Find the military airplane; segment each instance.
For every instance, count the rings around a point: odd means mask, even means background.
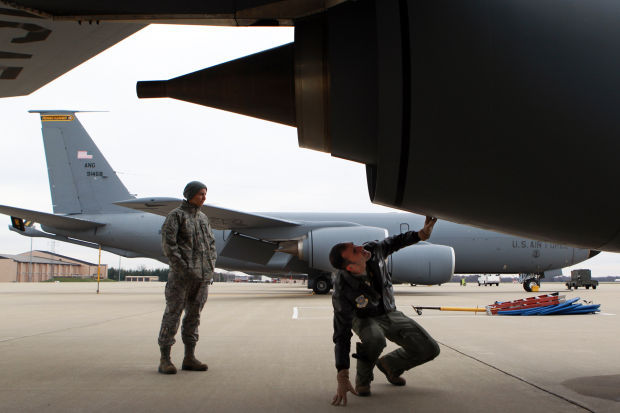
[[[620,3],[612,0],[495,0],[203,0],[145,2],[136,0],[89,2],[77,0],[1,0],[0,13],[0,97],[27,94],[150,23],[168,23],[237,26],[295,26],[294,43],[165,81],[138,82],[137,93],[142,98],[171,97],[297,127],[299,145],[366,164],[369,195],[373,202],[478,227],[590,249],[620,252],[620,218],[616,206],[620,201],[612,183],[620,180],[620,169],[615,167],[620,149],[620,117],[616,116],[620,101]],[[474,201],[454,204],[454,198]]]
[[[81,124],[74,111],[33,111],[40,116],[54,214],[0,205],[0,213],[12,216],[10,229],[24,236],[48,238],[104,250],[127,257],[148,257],[167,263],[161,249],[161,228],[165,216],[180,203],[180,199],[161,197],[136,198],[131,195]],[[391,235],[421,228],[425,217],[407,213],[248,213],[205,204],[203,211],[207,214],[214,229],[218,254],[217,266],[222,269],[266,273],[293,274],[308,274],[308,286],[318,293],[327,293],[331,287],[331,266],[328,261],[329,249],[338,242],[379,240]],[[455,273],[525,273],[524,288],[529,291],[545,276],[561,274],[561,269],[592,257],[599,252],[512,236],[452,223],[441,220],[436,226],[430,240],[403,249],[392,255],[388,263],[394,282],[428,285],[446,283]],[[41,231],[33,226],[34,221],[41,224]]]

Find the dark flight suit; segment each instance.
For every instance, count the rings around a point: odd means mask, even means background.
[[[208,297],[208,286],[213,276],[217,254],[215,244],[215,240],[207,216],[198,208],[184,201],[180,206],[169,213],[162,227],[162,246],[164,253],[169,259],[170,270],[165,290],[166,304],[158,340],[159,346],[171,346],[176,342],[174,337],[178,330],[181,314],[185,310],[182,328],[182,339],[185,344],[194,344],[199,340],[198,328],[200,321],[200,314]]]
[[[435,358],[440,352],[438,344],[420,325],[396,309],[391,278],[387,268],[387,259],[389,255],[404,247],[420,241],[417,232],[411,231],[406,233],[391,237],[379,242],[369,242],[363,247],[372,254],[366,265],[366,275],[353,275],[345,270],[339,270],[336,276],[332,301],[334,309],[334,335],[336,366],[338,371],[349,368],[350,362],[349,356],[352,328],[359,337],[362,343],[357,343],[356,353],[352,356],[357,359],[356,385],[368,385],[373,379],[373,368],[386,344],[386,338],[398,344],[402,347],[385,355],[384,360],[388,368],[398,376],[405,371]]]

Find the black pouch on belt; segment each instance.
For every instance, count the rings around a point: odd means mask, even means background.
[[[360,360],[369,362],[365,351],[365,347],[363,343],[357,341],[356,346],[356,353],[352,354],[352,357]]]

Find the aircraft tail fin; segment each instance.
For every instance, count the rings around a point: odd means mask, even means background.
[[[31,110],[30,113],[39,113],[41,118],[43,138],[54,213],[69,214],[113,212],[123,212],[123,208],[113,204],[116,201],[125,200],[132,197],[74,114],[78,111],[50,110]]]

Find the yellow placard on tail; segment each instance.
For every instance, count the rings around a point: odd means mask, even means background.
[[[41,117],[41,121],[43,122],[48,121],[73,121],[75,116],[71,115],[42,115]]]

